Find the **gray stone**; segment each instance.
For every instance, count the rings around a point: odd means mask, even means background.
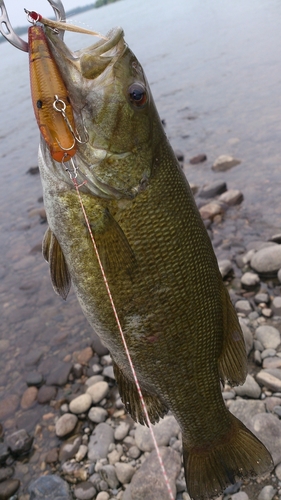
[[[63,437],[73,431],[78,421],[78,419],[75,415],[68,413],[66,413],[63,415],[57,420],[55,428],[56,430],[56,435],[59,437]]]
[[[267,348],[269,349],[265,349],[261,354],[261,359],[266,359],[264,358],[272,357],[276,355],[276,350],[271,348]]]
[[[79,449],[82,441],[82,439],[80,435],[75,435],[66,440],[68,441],[64,441],[60,448],[59,455],[59,462],[64,463],[71,459],[75,456]]]
[[[266,357],[263,361],[263,367],[264,369],[281,368],[281,358],[278,356],[275,356],[271,357]]]
[[[119,462],[121,457],[123,454],[123,448],[121,444],[117,444],[115,449],[108,453],[108,457],[107,457],[110,464],[113,465],[118,462]]]
[[[6,461],[9,456],[9,452],[8,448],[5,443],[1,443],[0,441],[0,464],[5,464]]]
[[[256,379],[259,383],[263,385],[268,389],[276,392],[277,391],[281,391],[281,380],[267,370],[263,369],[256,375]]]
[[[256,304],[258,304],[263,303],[268,304],[270,299],[269,300],[269,295],[266,293],[259,293],[255,295],[254,300]]]
[[[214,162],[212,168],[215,171],[226,171],[237,165],[238,165],[242,162],[241,161],[229,155],[220,155]]]
[[[238,300],[235,304],[235,308],[238,313],[242,313],[246,315],[248,315],[251,311],[252,313],[252,308],[250,303],[248,302],[250,301],[243,299],[245,300]]]
[[[48,386],[44,385],[38,389],[37,399],[38,403],[43,404],[49,403],[52,399],[55,399],[57,391],[57,389],[53,386]]]
[[[280,481],[281,479],[281,463],[279,464],[278,464],[275,470],[275,474]]]
[[[261,413],[265,413],[266,410],[264,402],[256,400],[250,400],[239,399],[230,402],[229,409],[239,420],[241,420],[248,428],[251,424],[252,418]]]
[[[202,206],[199,210],[201,216],[203,220],[210,219],[212,220],[215,216],[223,213],[223,204],[219,202],[214,200],[214,201]]]
[[[18,406],[20,401],[18,396],[15,394],[11,394],[1,400],[0,411],[0,421],[4,420],[7,417],[12,414],[14,414]]]
[[[227,204],[227,205],[232,206],[240,204],[243,201],[244,197],[242,192],[236,189],[230,189],[224,193],[219,197],[219,201],[220,201]]]
[[[93,385],[92,385],[87,389],[86,394],[90,395],[92,399],[93,404],[96,404],[100,402],[103,398],[107,396],[109,390],[109,386],[107,382],[103,381],[100,381]]]
[[[136,470],[136,469],[129,464],[121,462],[116,462],[118,463],[115,463],[116,474],[118,479],[122,484],[126,484],[130,483],[131,480]]]
[[[93,500],[96,494],[96,490],[93,484],[89,481],[84,481],[86,482],[82,482],[77,486],[75,487],[74,492],[75,496],[77,500]]]
[[[255,335],[257,339],[261,342],[264,348],[271,348],[276,349],[280,343],[280,332],[275,327],[267,325],[262,325],[264,326],[259,326],[256,330]]]
[[[108,412],[103,408],[99,407],[92,407],[89,412],[88,414],[88,418],[93,422],[96,423],[100,423],[105,421],[108,416]]]
[[[153,426],[155,436],[158,446],[168,446],[168,445],[172,436],[177,437],[179,430],[179,426],[176,420],[173,416],[167,416],[158,423]],[[145,451],[151,451],[155,448],[153,442],[149,428],[140,424],[137,424],[135,435],[135,440],[136,444],[140,450]]]
[[[46,381],[46,385],[49,386],[63,386],[67,383],[70,372],[72,368],[72,363],[68,362],[60,362],[59,366],[58,366],[53,370],[51,371],[47,377]]]
[[[111,380],[115,380],[115,377],[113,367],[112,365],[108,366],[104,366],[106,367],[103,369],[102,375],[105,377],[107,377],[111,379]]]
[[[130,424],[126,422],[121,422],[115,430],[114,434],[114,438],[119,441],[124,439],[127,435],[130,429]]]
[[[97,382],[104,381],[104,377],[101,375],[93,375],[86,380],[85,385],[88,387],[97,383]]]
[[[35,480],[31,482],[28,488],[28,491],[30,495],[30,500],[67,500],[71,500],[72,496],[71,496],[69,487],[66,481],[55,475],[45,475],[47,476],[42,476]]]
[[[230,260],[226,259],[224,259],[218,261],[219,270],[221,274],[223,279],[233,270],[233,266]]]
[[[75,456],[75,460],[78,462],[82,461],[85,457],[87,453],[88,449],[87,445],[83,444],[81,444]]]
[[[241,281],[241,283],[244,288],[250,288],[255,286],[259,284],[260,282],[260,278],[258,274],[251,272],[247,272],[242,276]]]
[[[259,273],[267,275],[276,275],[278,271],[281,267],[281,245],[274,245],[264,248],[263,248],[255,253],[251,260],[251,267]]]
[[[94,332],[91,333],[92,339],[92,345],[93,351],[97,353],[98,356],[102,356],[108,354],[109,352],[107,348],[103,345],[100,339],[96,333]]]
[[[253,336],[251,331],[248,327],[243,319],[244,318],[239,318],[239,322],[244,336],[245,344],[247,354],[248,356],[253,347]]]
[[[272,247],[275,246],[275,247],[278,246],[276,243],[272,242],[265,242],[261,240],[256,240],[248,243],[246,247],[248,251],[253,249],[256,252],[264,248]]]
[[[234,389],[237,395],[242,396],[246,396],[250,398],[258,399],[261,393],[261,389],[260,387],[253,377],[249,374],[248,374],[246,378],[246,379],[245,383],[241,386],[234,387]]]
[[[72,413],[79,414],[87,412],[90,407],[91,407],[92,403],[92,399],[90,395],[86,393],[85,393],[72,400],[69,405],[69,408]]]
[[[6,467],[4,468],[0,468],[0,483],[12,477],[14,473],[14,469],[11,467]]]
[[[90,438],[88,446],[88,457],[90,461],[96,461],[102,458],[106,458],[107,456],[110,444],[114,442],[114,430],[107,423],[101,423],[96,426]]]
[[[30,386],[34,386],[38,387],[42,384],[43,380],[43,375],[37,372],[31,372],[26,375],[26,379],[25,380],[27,385]]]
[[[118,487],[119,483],[119,481],[116,474],[115,468],[114,466],[109,464],[110,465],[104,465],[99,471],[101,476],[106,482],[111,489],[115,489]]]
[[[258,500],[272,500],[277,490],[271,485],[267,485],[269,486],[265,486],[261,491],[258,497]]]
[[[97,498],[96,496],[96,500],[108,500],[110,499],[110,495],[106,492],[103,491],[103,492],[98,493]],[[124,497],[123,498],[124,500]]]
[[[274,297],[274,298],[272,302],[272,306],[271,306],[274,313],[275,314],[281,316],[281,297]]]
[[[279,269],[277,275],[278,281],[281,282],[281,269]]]
[[[9,448],[14,455],[23,455],[29,452],[31,449],[33,441],[33,437],[30,436],[25,429],[21,429],[6,437],[8,438],[6,440]]]
[[[37,364],[43,355],[44,354],[44,350],[42,348],[38,348],[38,349],[31,350],[25,357],[24,360],[25,365],[28,366]]]
[[[127,453],[127,456],[134,459],[140,458],[139,457],[141,453],[141,452],[137,446],[135,445],[134,445],[130,447]]]
[[[0,483],[0,499],[3,500],[8,500],[15,494],[18,489],[20,485],[20,481],[17,479],[8,479]]]
[[[254,355],[254,360],[256,365],[260,366],[262,364],[261,353],[259,350],[255,350]]]
[[[252,419],[251,424],[251,428],[256,436],[263,442],[271,454],[275,465],[279,464],[281,461],[281,422],[278,417],[272,414],[262,413],[257,415]]]
[[[166,500],[170,499],[165,481],[159,463],[155,449],[136,472],[133,477],[131,483],[131,496],[133,500],[153,500],[157,499]],[[176,485],[175,483],[181,469],[181,461],[180,454],[170,448],[160,447],[160,453],[174,497],[176,496]]]
[[[281,398],[273,396],[269,396],[271,397],[267,397],[264,401],[266,406],[267,411],[269,412],[273,412],[275,407],[281,405]]]
[[[246,492],[241,491],[236,493],[235,492],[232,496],[231,494],[231,500],[249,500],[249,498],[247,494],[246,493]]]
[[[212,198],[216,196],[220,195],[226,191],[227,190],[227,186],[225,182],[220,180],[217,181],[206,185],[200,190],[200,191],[198,196],[202,198]]]

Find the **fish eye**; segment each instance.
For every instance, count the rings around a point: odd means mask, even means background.
[[[129,87],[128,91],[130,102],[135,106],[139,108],[143,108],[147,102],[147,93],[145,88],[142,84],[138,83],[134,83]]]

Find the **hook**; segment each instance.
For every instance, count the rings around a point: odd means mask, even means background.
[[[14,31],[11,25],[7,12],[4,0],[0,0],[0,32],[6,39],[8,41],[17,48],[26,52],[29,51],[28,47],[28,43],[19,37]],[[61,0],[48,0],[48,1],[53,9],[57,20],[63,22],[66,18],[64,7]],[[59,36],[63,39],[64,32],[63,30],[60,30]]]

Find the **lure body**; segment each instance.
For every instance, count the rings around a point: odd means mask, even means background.
[[[58,162],[65,162],[75,155],[77,148],[76,141],[74,135],[75,124],[72,109],[66,88],[57,65],[52,56],[42,27],[33,24],[28,31],[28,39],[30,71],[31,92],[34,111],[38,125],[43,137],[47,144],[53,159]]]

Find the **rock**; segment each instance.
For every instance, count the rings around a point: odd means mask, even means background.
[[[8,438],[6,439],[8,447],[11,451],[12,454],[17,455],[23,455],[29,452],[31,449],[33,441],[33,437],[32,437],[27,433],[25,429],[21,429],[6,437]]]
[[[88,414],[88,418],[93,422],[96,423],[100,423],[105,421],[108,416],[108,412],[103,408],[97,407],[92,407],[89,412]]]
[[[108,451],[110,444],[114,442],[114,431],[112,427],[105,423],[101,423],[96,426],[90,438],[88,446],[88,457],[90,461],[96,461],[102,458],[107,458]]]
[[[103,381],[99,382],[95,383],[97,384],[92,385],[87,389],[86,394],[90,395],[92,400],[92,403],[95,404],[99,403],[103,398],[107,396],[109,390],[109,386],[107,382]]]
[[[47,464],[52,464],[57,462],[59,457],[58,452],[58,448],[54,448],[50,450],[46,453],[45,461]]]
[[[42,348],[38,348],[30,351],[27,356],[24,357],[24,362],[25,366],[28,366],[37,364],[43,355],[44,354],[44,350]]]
[[[6,461],[9,456],[9,451],[5,443],[0,442],[0,464],[5,464]]]
[[[241,191],[234,189],[230,189],[224,193],[219,197],[219,201],[225,203],[230,206],[238,205],[239,204],[243,202],[244,197]]]
[[[119,482],[119,481],[116,474],[115,468],[114,466],[109,464],[110,465],[104,465],[99,471],[101,476],[106,482],[111,489],[115,489],[118,488]]]
[[[115,440],[120,441],[124,439],[127,435],[130,429],[130,424],[129,424],[126,422],[121,422],[115,430],[114,435]]]
[[[277,417],[272,414],[265,413],[261,413],[253,417],[251,423],[251,428],[256,436],[262,441],[270,452],[272,456],[275,466],[281,462],[281,422]]]
[[[269,308],[262,308],[262,311],[261,312],[264,317],[269,318],[271,317],[273,313],[271,309]]]
[[[88,449],[87,445],[83,444],[81,444],[75,456],[75,460],[78,462],[82,461],[86,456],[87,454]]]
[[[280,332],[274,327],[267,325],[262,325],[264,326],[259,326],[256,330],[255,334],[256,338],[260,341],[264,348],[269,348],[276,349],[280,343],[281,339],[280,338]]]
[[[131,496],[133,500],[153,500],[157,499],[166,500],[170,499],[165,481],[161,471],[159,461],[158,461],[155,449],[136,472],[133,477],[131,483]],[[172,491],[175,498],[176,494],[176,485],[175,483],[181,469],[181,461],[179,453],[178,453],[170,448],[161,447],[160,452]]]
[[[271,348],[267,348],[269,349],[265,349],[261,354],[261,359],[265,359],[270,357],[274,357],[276,354],[276,350]]]
[[[79,379],[82,377],[83,373],[83,368],[82,364],[78,363],[74,363],[72,371],[74,378]]]
[[[260,282],[260,278],[258,274],[251,272],[246,272],[241,278],[241,283],[244,288],[251,288],[257,286]]]
[[[23,394],[21,401],[21,408],[23,409],[27,409],[32,407],[35,403],[37,398],[38,390],[36,387],[32,386],[33,387],[28,387]]]
[[[102,356],[108,354],[109,352],[107,348],[103,345],[100,339],[96,333],[94,332],[91,333],[92,339],[92,345],[93,351],[97,353],[98,356]]]
[[[86,482],[82,482],[77,486],[75,487],[74,492],[75,496],[77,500],[91,500],[95,497],[96,493],[96,490],[93,484],[89,481],[84,481]]]
[[[38,403],[43,404],[49,403],[51,400],[55,399],[57,390],[55,387],[51,386],[47,386],[43,385],[38,391],[37,398]]]
[[[20,485],[20,481],[17,479],[8,479],[0,483],[0,499],[3,500],[8,500],[15,494],[18,489]]]
[[[264,401],[266,406],[267,411],[269,412],[273,412],[274,408],[275,407],[281,405],[281,398],[273,396],[269,396],[271,397],[267,397]]]
[[[281,269],[279,269],[277,275],[278,281],[281,282]]]
[[[281,391],[281,380],[275,376],[270,373],[269,374],[267,370],[262,369],[256,376],[256,380],[262,385],[263,385],[268,389],[276,392]]]
[[[111,380],[115,380],[115,377],[113,367],[111,364],[110,366],[106,366],[103,370],[102,375],[105,377],[107,377],[111,379]]]
[[[235,308],[238,313],[241,313],[247,316],[251,311],[252,313],[252,309],[251,305],[248,300],[238,300],[235,304]]]
[[[266,369],[277,368],[281,368],[281,358],[278,356],[274,356],[272,357],[266,357],[263,361],[263,368]]]
[[[273,301],[271,306],[274,313],[275,314],[279,316],[281,316],[281,297],[277,296],[279,297],[274,297]]]
[[[219,260],[218,263],[219,270],[221,274],[223,279],[232,271],[233,271],[233,266],[230,260],[226,259],[222,259],[224,260]]]
[[[153,429],[158,446],[168,446],[170,441],[171,437],[177,437],[179,430],[179,426],[176,420],[173,416],[167,416],[161,419],[159,423],[153,425]],[[149,428],[140,424],[137,424],[135,434],[135,438],[136,444],[140,450],[145,451],[151,451],[155,448],[153,442]]]
[[[214,200],[214,201],[202,206],[199,210],[201,216],[203,220],[207,219],[211,219],[212,220],[215,216],[223,213],[223,207],[221,203],[217,201]]]
[[[251,425],[252,418],[261,413],[265,413],[266,410],[264,402],[261,401],[238,399],[230,402],[229,409],[232,413],[248,427]]]
[[[56,435],[59,437],[63,437],[72,432],[74,429],[78,421],[78,419],[75,415],[68,413],[66,413],[63,415],[57,420],[55,428],[56,430]]]
[[[279,464],[278,465],[275,470],[275,474],[280,481],[281,479],[281,463]]]
[[[263,303],[268,304],[270,299],[269,300],[269,295],[266,293],[257,293],[254,298],[254,300],[256,304],[260,304]]]
[[[247,250],[253,249],[256,252],[264,248],[272,247],[275,246],[275,247],[278,246],[276,243],[272,242],[265,242],[261,240],[256,240],[248,243],[246,249],[247,247]]]
[[[276,275],[278,271],[281,267],[281,245],[273,245],[268,247],[263,248],[255,253],[251,260],[251,267],[259,273],[263,275],[270,275],[268,276]]]
[[[96,383],[104,380],[104,377],[101,375],[94,375],[90,377],[85,381],[85,385],[88,387],[90,387],[92,385],[96,384]]]
[[[127,453],[127,456],[133,459],[138,459],[141,453],[141,452],[137,446],[135,445],[134,445],[130,447]]]
[[[80,435],[73,435],[64,442],[63,443],[59,451],[59,461],[62,463],[66,462],[74,457],[78,451],[82,441],[82,439]]]
[[[258,500],[272,500],[272,499],[276,493],[277,490],[271,485],[267,485],[269,486],[265,486],[261,491],[258,497]]]
[[[118,463],[115,463],[116,474],[118,479],[122,484],[126,484],[130,483],[131,480],[136,470],[136,469],[129,464],[121,462],[116,462]]]
[[[25,380],[27,385],[29,386],[33,386],[40,387],[40,386],[43,382],[43,375],[37,372],[29,372],[26,376]]]
[[[234,389],[237,395],[241,396],[245,396],[250,397],[248,398],[258,399],[261,393],[261,389],[260,387],[253,377],[249,374],[248,374],[246,378],[246,379],[245,383],[241,386],[234,387]]]
[[[237,165],[238,165],[242,162],[239,160],[234,158],[234,157],[227,155],[220,155],[215,161],[212,167],[213,171],[226,171]]]
[[[235,493],[231,495],[231,500],[249,500],[249,498],[247,494],[246,493],[246,492],[241,491],[236,493]]]
[[[20,401],[18,396],[14,394],[12,394],[1,400],[0,411],[0,421],[5,420],[9,415],[14,414],[18,407]]]
[[[96,498],[96,500],[108,500],[110,499],[110,495],[106,492],[105,491],[98,493],[98,494]],[[123,498],[124,500],[124,497]]]
[[[247,326],[243,318],[239,318],[239,322],[244,336],[245,344],[247,354],[248,356],[253,347],[253,336],[250,329]]]
[[[216,181],[216,182],[209,184],[205,185],[200,191],[199,193],[199,197],[204,198],[213,198],[218,195],[220,195],[226,191],[227,187],[225,182],[223,181]]]
[[[11,467],[6,467],[4,468],[0,468],[0,483],[12,477],[14,473],[14,469]]]
[[[85,393],[72,400],[69,404],[69,408],[72,413],[79,414],[84,413],[88,411],[92,404],[92,399],[90,395],[86,393]]]
[[[78,463],[73,460],[69,460],[62,464],[61,470],[64,474],[68,476],[71,482],[84,481],[86,481],[88,475],[87,471],[84,466]]]
[[[72,363],[70,362],[60,362],[58,366],[53,370],[51,371],[47,377],[46,381],[46,385],[49,386],[63,386],[67,383],[70,372],[72,368]]]
[[[47,476],[42,476],[35,480],[31,482],[28,488],[28,492],[30,493],[30,500],[67,500],[71,500],[72,496],[67,482],[62,479],[58,476],[54,475],[45,475]]]
[[[201,163],[207,160],[207,156],[204,154],[200,154],[194,157],[189,160],[189,163],[194,165],[197,164]]]
[[[87,347],[81,351],[80,352],[77,357],[77,361],[82,365],[87,365],[92,357],[93,357],[93,351],[91,347]]]

